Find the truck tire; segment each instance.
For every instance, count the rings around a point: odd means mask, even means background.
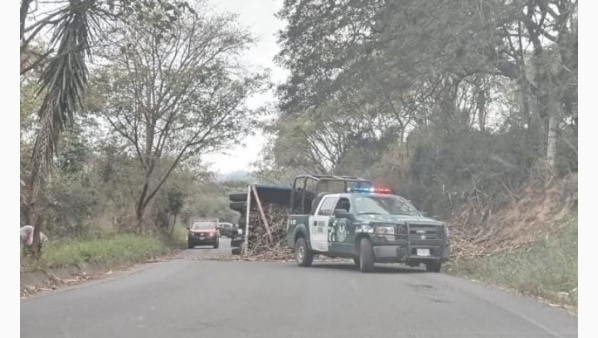
[[[229,204],[229,208],[233,210],[241,212],[241,211],[245,210],[246,206],[247,205],[245,201],[239,201],[237,202],[233,202]]]
[[[241,248],[237,247],[233,247],[231,251],[232,255],[240,255],[241,251]]]
[[[304,237],[299,237],[295,243],[295,255],[296,261],[298,266],[305,267],[311,266],[313,259],[313,254],[308,248]]]
[[[229,196],[229,200],[233,202],[246,202],[247,198],[247,193],[237,193],[233,194],[230,194]]]
[[[431,272],[439,273],[441,270],[441,263],[439,262],[427,262],[429,263],[425,263],[426,267],[426,271]]]
[[[214,250],[215,249],[218,249],[219,245],[219,242],[217,242],[217,243],[213,245]]]
[[[357,268],[361,267],[360,266],[360,262],[359,258],[353,258],[354,263]]]
[[[194,247],[195,247],[192,243],[188,242],[188,249],[194,249]]]
[[[359,260],[360,264],[359,267],[361,271],[365,273],[374,271],[374,257],[372,245],[368,238],[362,238],[360,242],[360,247]]]

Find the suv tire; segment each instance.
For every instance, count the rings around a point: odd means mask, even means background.
[[[307,267],[312,265],[313,259],[313,254],[307,247],[306,243],[305,238],[301,237],[295,242],[295,255],[296,261],[298,266]]]
[[[360,242],[359,263],[360,261],[359,267],[361,272],[372,272],[374,269],[374,257],[372,245],[369,239],[363,237]]]

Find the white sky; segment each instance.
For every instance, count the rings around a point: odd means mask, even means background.
[[[287,75],[287,71],[276,66],[273,60],[279,49],[276,35],[278,31],[284,27],[284,23],[273,16],[282,8],[283,0],[211,0],[211,4],[219,11],[229,12],[239,14],[239,24],[250,28],[254,36],[258,41],[254,47],[246,53],[246,60],[248,64],[270,69],[271,73],[271,80],[277,84],[283,81]],[[246,145],[233,147],[225,153],[206,155],[202,160],[211,163],[210,169],[223,173],[227,173],[239,170],[249,170],[251,162],[257,159],[266,139],[259,134],[253,137],[246,137],[242,142]],[[274,89],[268,93],[251,97],[247,104],[251,107],[257,107],[269,102],[275,103]]]

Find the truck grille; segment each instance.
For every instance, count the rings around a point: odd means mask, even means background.
[[[409,238],[412,240],[419,240],[438,239],[442,238],[442,234],[436,226],[425,225],[409,224]]]

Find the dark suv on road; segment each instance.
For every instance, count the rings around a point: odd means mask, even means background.
[[[235,230],[233,225],[232,223],[224,222],[225,223],[220,223],[220,235],[225,237],[229,237],[230,238],[232,234],[232,231]]]
[[[191,223],[188,229],[188,248],[191,249],[197,246],[213,246],[216,250],[219,246],[219,241],[220,237],[218,220],[197,220],[189,222]]]

